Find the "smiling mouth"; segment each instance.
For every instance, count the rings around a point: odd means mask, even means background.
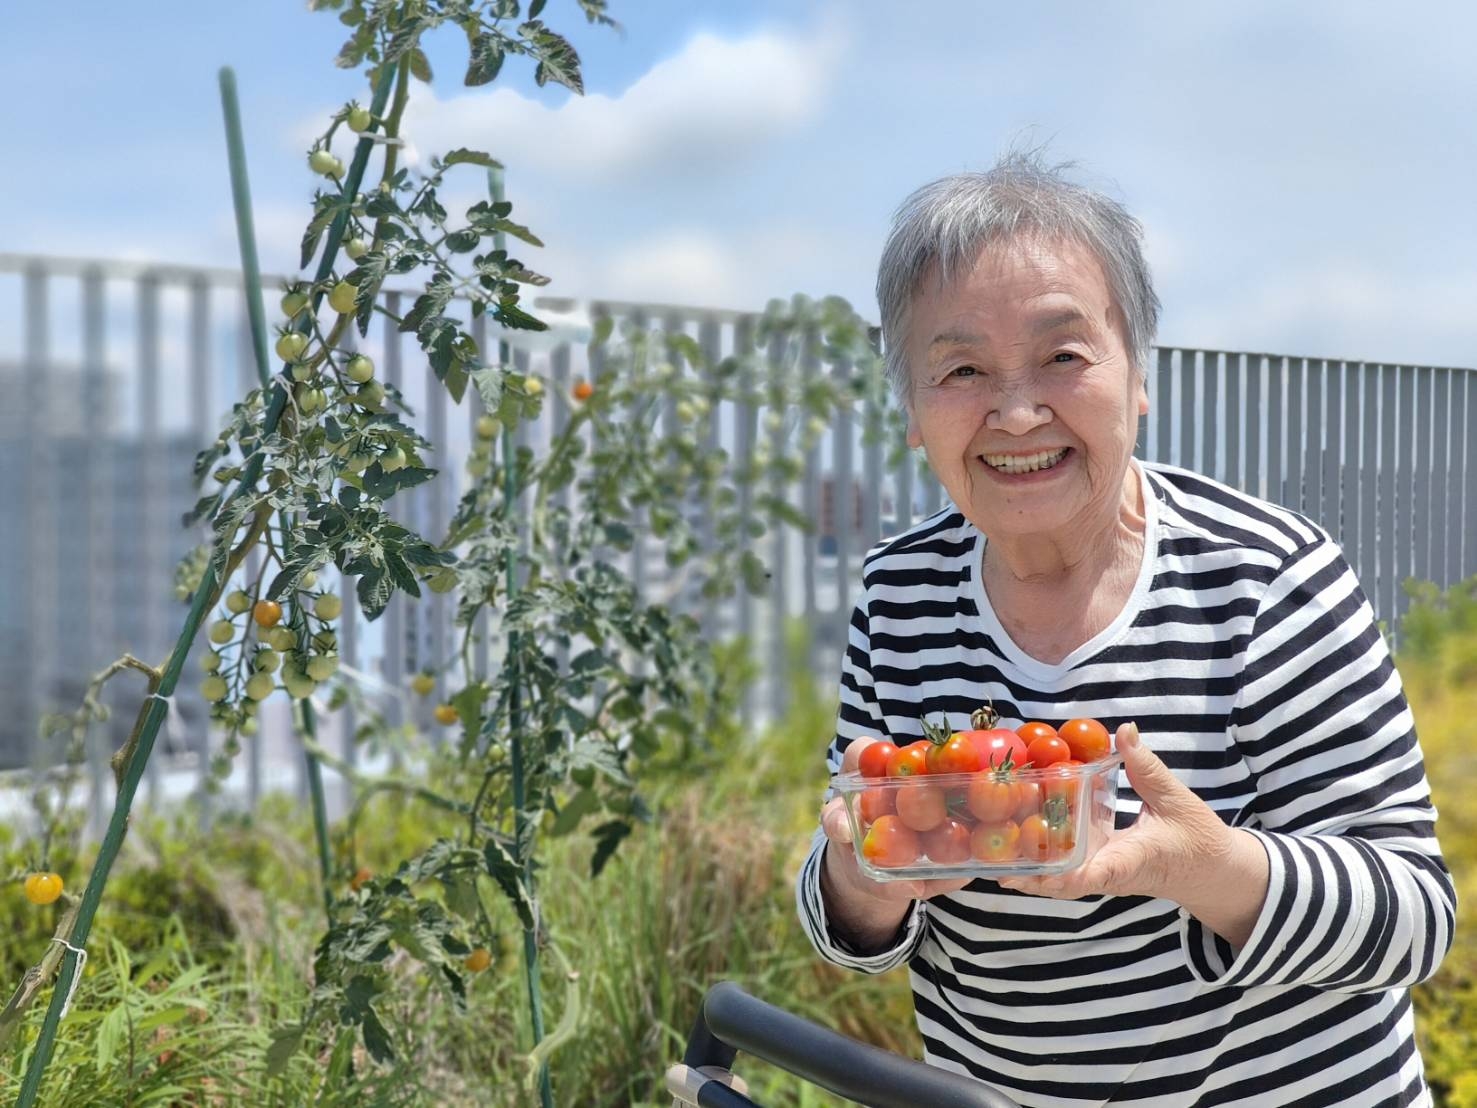
[[[1015,455],[1007,454],[985,454],[980,456],[986,465],[998,472],[1011,475],[1031,473],[1052,468],[1060,463],[1070,452],[1070,448],[1062,448],[1057,450]]]

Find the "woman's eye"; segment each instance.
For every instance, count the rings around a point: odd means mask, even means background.
[[[1058,364],[1066,364],[1064,362],[1076,360],[1077,355],[1071,352],[1064,351],[1053,354],[1052,361]]]
[[[949,376],[954,377],[967,376],[971,377],[977,375],[977,371],[976,367],[970,365],[958,366],[950,372]]]

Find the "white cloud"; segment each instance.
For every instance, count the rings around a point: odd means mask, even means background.
[[[471,143],[522,169],[609,174],[700,166],[708,174],[747,157],[773,139],[793,132],[818,117],[829,98],[845,43],[843,34],[832,25],[803,38],[769,30],[731,41],[705,32],[693,36],[678,55],[658,63],[617,97],[598,94],[571,98],[556,106],[539,103],[509,89],[466,93],[441,100],[431,88],[417,85],[406,111],[404,132],[411,143],[411,160]],[[294,140],[319,133],[321,117],[293,128]]]

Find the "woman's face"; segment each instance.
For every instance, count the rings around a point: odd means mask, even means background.
[[[924,446],[930,465],[957,506],[990,539],[1041,537],[1069,543],[1111,524],[1123,494],[1125,472],[1135,441],[1139,416],[1148,412],[1147,394],[1129,359],[1124,322],[1113,303],[1103,270],[1091,252],[1073,243],[1054,244],[1020,240],[985,248],[973,269],[943,288],[930,276],[913,301],[905,347],[912,380],[908,432],[909,446]]]

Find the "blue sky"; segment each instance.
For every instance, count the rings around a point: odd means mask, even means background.
[[[550,293],[747,308],[796,291],[842,294],[875,319],[874,268],[892,209],[914,187],[945,172],[986,167],[1014,138],[1040,138],[1142,217],[1165,311],[1160,338],[1167,343],[1432,364],[1477,365],[1477,149],[1472,139],[1477,80],[1467,52],[1477,37],[1477,6],[1464,3],[1163,3],[1002,5],[965,0],[916,3],[611,1],[625,33],[586,27],[571,0],[550,0],[545,16],[581,49],[589,97],[536,89],[522,65],[486,91],[460,88],[463,39],[453,30],[430,43],[436,85],[415,87],[409,124],[420,155],[471,142],[508,164],[510,200],[548,245],[523,259],[554,278]],[[344,33],[333,16],[275,0],[246,5],[155,0],[137,6],[83,1],[12,8],[0,16],[0,122],[8,138],[0,191],[0,251],[236,265],[216,80],[219,65],[234,65],[241,90],[264,267],[290,270],[313,184],[301,155],[330,112],[362,90],[358,76],[331,64]]]

